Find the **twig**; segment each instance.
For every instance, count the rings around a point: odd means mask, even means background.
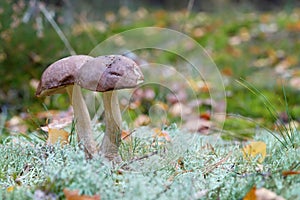
[[[131,164],[134,162],[149,158],[150,157],[154,155],[158,154],[158,151],[153,151],[155,152],[152,152],[141,157],[137,158],[135,158],[126,163],[125,163],[120,167],[122,168]]]
[[[136,130],[135,129],[133,130],[128,134],[121,138],[123,140],[125,140],[135,132]]]
[[[75,51],[71,46],[68,40],[62,31],[57,24],[53,19],[51,15],[47,10],[43,4],[44,3],[40,3],[39,6],[39,8],[49,22],[52,26],[64,44],[70,53],[70,55],[76,55],[76,53]]]
[[[209,173],[215,169],[220,165],[226,161],[232,154],[232,152],[229,152],[226,156],[226,157],[215,163],[210,166],[203,172],[204,176],[205,176]]]
[[[184,29],[187,23],[186,23],[188,19],[189,16],[194,4],[194,0],[189,0],[187,7],[187,10],[186,15],[184,21],[183,25],[182,23],[181,31],[184,31]]]

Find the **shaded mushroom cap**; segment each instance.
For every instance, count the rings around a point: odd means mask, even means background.
[[[76,81],[76,83],[82,87],[93,91],[104,92],[112,90],[122,89],[127,88],[133,88],[143,82],[144,77],[139,66],[131,59],[124,56],[118,55],[108,55],[106,56],[100,56],[92,59],[87,62],[83,65],[79,71]]]
[[[72,56],[66,57],[55,62],[48,67],[43,73],[41,77],[41,80],[39,84],[36,92],[36,96],[40,97],[45,96],[47,96],[55,94],[64,93],[66,92],[65,87],[72,85],[75,83],[75,78],[77,75],[77,73],[82,65],[89,60],[91,60],[93,57],[85,55],[74,55],[76,56]]]

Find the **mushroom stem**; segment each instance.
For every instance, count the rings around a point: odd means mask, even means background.
[[[73,87],[68,87],[67,90],[68,94],[72,96],[70,98],[71,100],[74,112],[75,124],[76,131],[78,136],[78,141],[83,144],[85,153],[87,157],[88,158],[92,158],[95,153],[97,152],[96,145],[96,144],[93,138],[93,134],[91,126],[90,117],[84,100],[81,91],[80,86],[79,86],[75,84],[74,85]]]
[[[100,148],[101,152],[104,156],[110,160],[113,160],[119,162],[121,158],[119,157],[118,153],[118,149],[120,145],[121,139],[121,129],[122,121],[121,114],[119,106],[118,99],[116,92],[110,91],[106,91],[108,92],[103,92],[103,100],[105,112],[105,122],[106,128],[104,137]]]

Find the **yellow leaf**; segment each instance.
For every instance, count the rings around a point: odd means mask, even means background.
[[[14,186],[10,186],[5,190],[8,192],[12,192],[14,190]]]
[[[256,186],[252,187],[243,199],[244,200],[257,200],[256,195],[256,187],[254,187]]]
[[[258,160],[259,163],[262,163],[266,155],[266,144],[264,142],[260,141],[253,141],[248,145],[243,148],[243,154],[245,159],[252,159],[259,155],[260,155],[260,158]]]
[[[47,143],[52,145],[58,142],[59,141],[61,145],[65,144],[68,144],[68,137],[69,133],[66,131],[62,129],[55,129],[49,128],[48,135]]]
[[[78,190],[70,191],[72,190],[64,189],[63,191],[66,197],[66,200],[100,200],[100,195],[89,196],[87,195],[80,195]]]

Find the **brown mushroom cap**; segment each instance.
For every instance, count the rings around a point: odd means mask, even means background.
[[[75,78],[77,74],[78,71],[83,64],[89,60],[91,60],[93,57],[85,55],[74,55],[76,56],[72,56],[66,57],[57,61],[52,64],[43,72],[40,83],[39,84],[35,95],[39,97],[62,93],[66,92],[64,88],[75,83]]]
[[[79,71],[76,81],[76,83],[82,87],[93,91],[97,91],[102,92],[126,88],[132,88],[143,82],[144,78],[140,68],[133,60],[124,56],[118,55],[109,55],[105,56],[100,56],[92,59],[87,62],[83,65]]]

